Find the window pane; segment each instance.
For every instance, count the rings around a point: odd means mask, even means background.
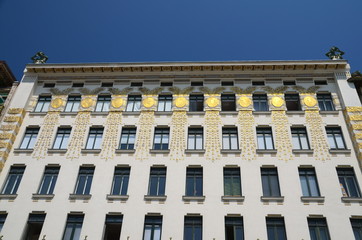
[[[266,149],[266,147],[264,143],[264,136],[260,135],[262,136],[258,135],[257,137],[258,147],[260,149]]]

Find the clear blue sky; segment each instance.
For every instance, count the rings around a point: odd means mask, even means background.
[[[20,80],[25,64],[32,62],[30,58],[38,51],[44,51],[49,58],[48,63],[124,62],[167,61],[212,61],[235,60],[306,60],[327,59],[324,55],[334,44],[347,53],[343,56],[350,62],[353,71],[362,69],[362,0],[306,0],[302,1],[284,0],[140,0],[0,0],[0,60],[7,61],[16,77]]]

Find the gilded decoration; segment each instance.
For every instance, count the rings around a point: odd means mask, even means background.
[[[220,140],[220,131],[221,119],[219,113],[219,111],[206,111],[205,118],[206,133],[205,150],[206,151],[205,155],[206,159],[214,161],[220,159],[220,151],[221,147]]]
[[[351,134],[353,143],[356,153],[357,153],[359,162],[362,163],[362,140],[361,142],[362,136],[362,107],[347,107],[344,112],[346,118],[349,125],[349,130]]]
[[[238,101],[238,103],[241,107],[245,108],[249,107],[252,103],[252,100],[248,97],[240,97]]]
[[[82,108],[85,108],[86,109],[91,107],[94,106],[95,102],[96,102],[93,98],[89,97],[84,97],[86,98],[82,99],[81,104]]]
[[[66,158],[68,159],[72,159],[79,158],[82,149],[84,145],[84,141],[88,127],[90,124],[91,113],[89,112],[79,112],[76,117],[74,125],[74,129],[69,143]]]
[[[361,130],[362,128],[362,124],[353,124],[351,125],[353,130]]]
[[[16,125],[12,125],[8,124],[10,125],[1,125],[0,130],[5,131],[11,131],[18,132],[19,127]]]
[[[177,160],[175,161],[184,160],[184,152],[186,148],[186,127],[188,123],[187,119],[187,115],[186,111],[174,111],[173,113],[171,122],[172,136],[170,143],[170,156],[172,160]]]
[[[290,134],[288,130],[289,126],[289,123],[288,118],[285,111],[272,111],[272,123],[274,127],[275,135],[275,143],[277,151],[277,157],[281,160],[286,160],[284,161],[293,160],[292,149],[293,149],[292,144],[290,140]]]
[[[346,107],[346,111],[349,112],[362,112],[362,107]]]
[[[22,120],[23,119],[19,116],[5,116],[4,121],[5,122],[21,122]]]
[[[279,107],[283,106],[284,102],[284,101],[281,97],[275,96],[276,97],[272,97],[271,100],[271,104],[275,107],[279,108]]]
[[[23,114],[24,113],[24,109],[22,108],[11,108],[8,110],[8,114]]]
[[[210,97],[206,100],[206,104],[209,105],[207,106],[213,108],[219,105],[220,102],[219,99],[218,99],[215,97]]]
[[[56,98],[54,99],[53,99],[51,103],[51,107],[55,109],[59,108],[65,104],[64,100],[60,98]]]
[[[112,99],[111,104],[112,107],[117,109],[123,106],[125,101],[120,97],[115,97],[117,98]]]
[[[136,152],[136,159],[141,160],[146,160],[149,156],[149,152],[151,148],[151,140],[152,131],[154,127],[154,123],[155,119],[153,111],[142,111],[140,115],[138,124],[139,128],[138,136],[136,142],[135,146]]]
[[[185,107],[188,102],[186,98],[184,97],[177,97],[174,102],[175,106],[179,108],[181,108]]]
[[[362,115],[350,115],[349,118],[350,121],[361,121],[362,119]]]
[[[153,97],[149,97],[145,98],[142,102],[144,107],[149,108],[155,105],[156,102]]]
[[[242,159],[249,160],[255,160],[256,158],[256,151],[255,134],[256,136],[255,129],[255,120],[251,110],[249,111],[239,111],[238,116],[238,120],[240,140],[241,155]]]
[[[32,112],[34,109],[36,105],[38,100],[38,96],[32,96],[30,99],[27,107],[26,110]]]
[[[305,96],[307,97],[304,97],[303,101],[306,106],[308,107],[312,107],[316,106],[317,102],[318,103],[316,99],[314,97],[310,96]]]
[[[101,154],[101,158],[104,159],[108,160],[109,159],[113,159],[115,155],[115,149],[117,149],[119,128],[122,122],[122,116],[121,112],[110,112],[107,117],[106,123],[105,126],[105,132],[101,148],[102,149]]]

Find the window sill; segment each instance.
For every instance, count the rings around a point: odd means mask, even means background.
[[[302,202],[323,202],[325,201],[325,197],[323,196],[314,196],[316,197],[310,196],[302,196],[301,199]]]
[[[36,193],[32,194],[32,199],[52,199],[54,198],[54,194],[34,194]]]
[[[341,198],[342,202],[350,203],[353,202],[358,203],[362,203],[362,197],[343,197]]]
[[[294,110],[288,111],[289,110],[286,111],[287,115],[303,115],[306,113],[302,110]]]
[[[351,154],[351,149],[331,149],[330,148],[329,153],[334,154]]]
[[[320,111],[320,114],[325,115],[338,115],[339,113],[339,111],[335,110],[333,111]]]
[[[76,116],[78,114],[78,110],[77,112],[62,112],[61,111],[60,116]]]
[[[254,109],[253,114],[260,115],[271,115],[271,111],[255,111]]]
[[[238,115],[238,113],[235,109],[235,111],[220,111],[219,114],[222,115]]]
[[[101,151],[101,149],[81,149],[81,153],[90,153],[99,154]]]
[[[44,116],[49,112],[30,112],[29,115],[32,116]]]
[[[182,199],[185,201],[201,201],[201,202],[205,201],[205,198],[207,197],[203,196],[182,196]]]
[[[107,196],[107,200],[121,200],[125,201],[128,200],[129,196],[130,195],[114,195],[108,194]]]
[[[241,150],[239,149],[222,149],[221,148],[220,153],[225,154],[240,154],[241,152]]]
[[[313,154],[314,150],[312,149],[294,149],[293,148],[292,153],[297,154]]]
[[[205,149],[187,149],[186,148],[185,153],[190,154],[204,154],[205,153]]]
[[[222,196],[221,199],[223,201],[228,201],[243,202],[245,200],[245,196]]]
[[[32,153],[33,151],[33,149],[21,149],[17,148],[19,149],[14,149],[13,152],[16,153]]]
[[[0,194],[0,199],[7,199],[11,200],[15,199],[18,195],[19,194]]]
[[[107,112],[91,112],[91,115],[96,115],[96,116],[100,115],[104,115],[105,116],[109,114],[109,111],[105,111]]]
[[[150,149],[150,153],[159,154],[166,154],[170,153],[170,150],[169,149],[165,150],[160,150]]]
[[[115,153],[135,153],[135,149],[117,149],[116,148]]]
[[[261,199],[261,201],[268,202],[283,202],[284,200],[284,196],[268,197],[270,196],[262,196]]]
[[[257,148],[256,153],[263,154],[276,154],[277,152],[277,150],[275,149],[258,149]]]
[[[171,111],[155,111],[155,113],[153,114],[158,115],[171,115],[174,113]]]
[[[166,195],[162,196],[156,196],[148,195],[144,195],[144,200],[149,201],[156,200],[160,201],[164,201],[168,198],[167,197]]]
[[[123,110],[122,115],[140,115],[140,111],[124,111]]]
[[[46,152],[51,153],[66,153],[67,151],[67,149],[48,149],[48,151]]]
[[[189,111],[188,110],[187,115],[205,115],[205,111]]]
[[[73,199],[86,200],[90,199],[92,196],[91,194],[70,194],[69,197],[69,199]]]

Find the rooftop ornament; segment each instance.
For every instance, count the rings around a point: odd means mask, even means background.
[[[345,53],[338,48],[339,47],[333,46],[325,55],[332,60],[336,60],[343,59],[343,57],[342,57]]]
[[[44,53],[40,51],[41,52],[37,52],[31,59],[33,60],[33,63],[38,64],[42,64],[47,63],[45,62],[49,59],[48,58]]]
[[[356,71],[351,74],[351,78],[350,78],[346,81],[353,82],[358,82],[356,81],[361,82],[362,82],[362,73],[360,71]]]

